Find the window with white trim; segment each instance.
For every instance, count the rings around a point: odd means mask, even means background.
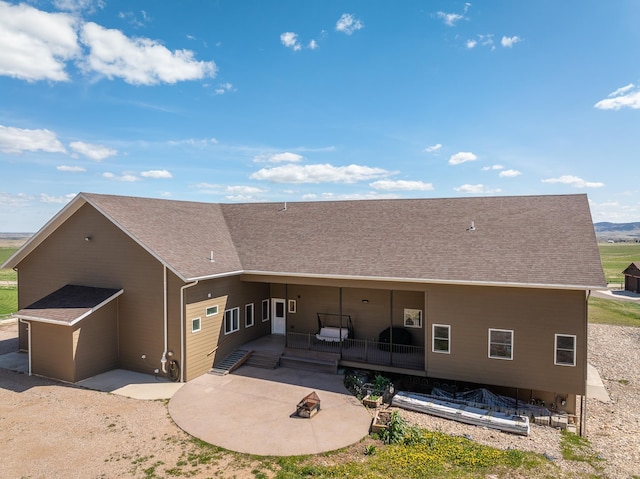
[[[570,366],[576,366],[576,335],[555,334],[555,350],[554,363],[555,365]]]
[[[450,325],[436,324],[432,324],[432,352],[450,354]]]
[[[192,325],[191,332],[193,333],[197,332],[201,330],[201,318],[199,317],[197,318],[193,318],[192,321]]]
[[[229,334],[239,330],[239,308],[237,307],[225,311],[224,316],[224,330],[225,334]]]
[[[269,321],[270,316],[269,315],[269,306],[270,302],[268,298],[262,301],[262,322]]]
[[[217,315],[219,311],[219,309],[218,305],[214,305],[206,308],[206,316],[209,317],[215,315]]]
[[[245,305],[245,327],[252,327],[254,324],[254,305],[255,304],[251,303]]]
[[[296,300],[288,300],[288,313],[296,313],[297,309],[297,305]]]
[[[488,338],[488,357],[494,359],[500,359],[513,360],[513,340],[514,330],[494,329],[490,328]]]

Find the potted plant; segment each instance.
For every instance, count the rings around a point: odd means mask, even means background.
[[[366,407],[375,408],[376,408],[381,405],[383,399],[381,395],[374,393],[373,393],[366,395],[363,399],[363,403]]]

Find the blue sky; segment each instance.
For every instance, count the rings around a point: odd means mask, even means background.
[[[629,0],[611,2],[566,0],[457,2],[451,1],[292,1],[196,0],[179,2],[87,0],[21,1],[0,1],[0,232],[37,231],[79,191],[212,202],[234,202],[587,193],[595,221],[640,221],[640,27],[640,2]]]

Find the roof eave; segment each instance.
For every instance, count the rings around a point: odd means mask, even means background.
[[[428,278],[415,278],[368,276],[346,275],[331,275],[307,273],[294,273],[245,270],[242,274],[283,277],[287,276],[299,278],[305,278],[362,281],[415,283],[418,284],[438,284],[468,286],[512,287],[519,288],[551,289],[574,290],[596,290],[606,288],[606,285],[553,284],[539,283],[531,283],[487,281],[452,280]]]

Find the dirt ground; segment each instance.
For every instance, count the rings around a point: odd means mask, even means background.
[[[0,369],[0,430],[3,434],[2,459],[0,463],[0,479],[19,478],[167,478],[178,477],[269,478],[274,476],[273,461],[223,451],[193,439],[175,425],[167,413],[167,401],[142,401],[90,390]],[[629,478],[640,474],[640,407],[638,403],[640,375],[637,365],[640,354],[640,328],[625,328],[597,325],[591,328],[590,342],[597,351],[590,359],[603,374],[603,380],[614,401],[608,404],[592,402],[589,409],[588,436],[596,453],[605,460],[603,478]],[[551,442],[558,444],[558,437],[547,440],[542,434],[520,440],[516,446],[513,436],[455,423],[432,425],[446,432],[469,435],[480,442],[499,447],[507,446],[539,451],[534,445],[541,441],[547,444],[542,450],[551,452],[558,458],[557,445],[551,450]],[[0,322],[0,354],[15,351],[17,346],[15,322]],[[334,456],[319,456],[316,460],[331,461],[362,459],[365,442],[351,447]],[[543,433],[559,436],[558,432],[547,428]],[[558,465],[565,474],[575,469],[565,470],[559,460]]]

